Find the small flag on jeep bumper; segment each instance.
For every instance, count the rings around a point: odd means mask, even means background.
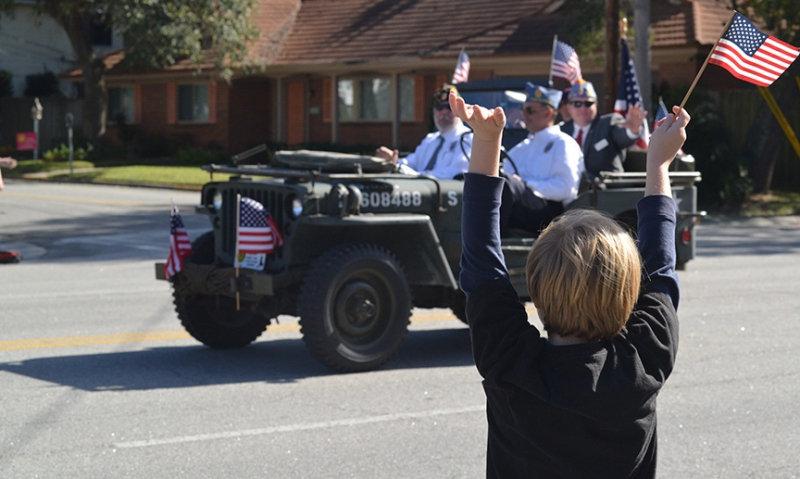
[[[239,217],[237,235],[235,267],[239,267],[257,270],[264,270],[267,255],[274,252],[275,247],[282,245],[283,239],[274,221],[262,204],[250,198],[241,197],[239,203]]]
[[[172,213],[170,223],[170,241],[169,255],[164,267],[164,271],[166,279],[170,279],[175,274],[182,270],[184,258],[192,255],[192,250],[190,242],[179,212],[177,206],[172,204]]]

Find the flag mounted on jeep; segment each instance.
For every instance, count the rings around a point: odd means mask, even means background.
[[[173,203],[170,224],[169,256],[164,266],[164,275],[166,279],[169,279],[175,274],[179,272],[183,269],[183,263],[185,258],[192,255],[193,253],[190,241],[179,212],[177,206]]]
[[[236,250],[234,266],[257,270],[264,270],[267,255],[273,253],[276,246],[280,246],[284,242],[281,234],[268,211],[259,202],[247,197],[239,197],[238,206],[238,212]]]

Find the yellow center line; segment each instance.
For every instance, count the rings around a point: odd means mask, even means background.
[[[28,349],[37,349],[121,343],[187,339],[192,337],[183,330],[167,330],[161,331],[98,335],[90,335],[70,337],[29,339],[0,341],[0,351]],[[457,318],[451,313],[443,311],[416,313],[411,319],[411,323],[421,323],[453,320]],[[296,332],[300,330],[299,324],[294,322],[283,324],[272,324],[268,326],[266,333]],[[536,313],[534,309],[527,307],[528,313]]]

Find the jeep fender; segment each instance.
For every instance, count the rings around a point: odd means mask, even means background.
[[[369,243],[378,245],[392,252],[402,264],[410,285],[447,286],[457,290],[458,285],[448,263],[439,238],[428,215],[417,214],[392,214],[379,216],[367,215],[354,215],[342,217],[320,216],[300,217],[292,234],[294,249],[286,252],[291,256],[290,264],[310,263],[311,259],[322,254],[333,246],[348,243]]]

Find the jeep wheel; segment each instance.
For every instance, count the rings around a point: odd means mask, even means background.
[[[315,260],[309,270],[298,301],[298,311],[303,339],[312,354],[325,365],[338,372],[354,372],[372,370],[384,363],[400,348],[407,332],[411,307],[411,295],[403,270],[392,254],[378,246],[366,244],[350,244],[334,248]]]
[[[210,347],[220,349],[245,347],[259,337],[270,323],[270,318],[260,313],[253,311],[251,303],[244,302],[240,303],[240,311],[236,311],[235,299],[220,295],[186,294],[182,292],[179,284],[175,283],[173,287],[173,293],[175,309],[182,324],[188,333],[202,343]],[[192,244],[193,255],[185,260],[197,264],[214,264],[214,232],[208,232],[196,239]],[[180,272],[173,281],[180,282],[184,273]]]

